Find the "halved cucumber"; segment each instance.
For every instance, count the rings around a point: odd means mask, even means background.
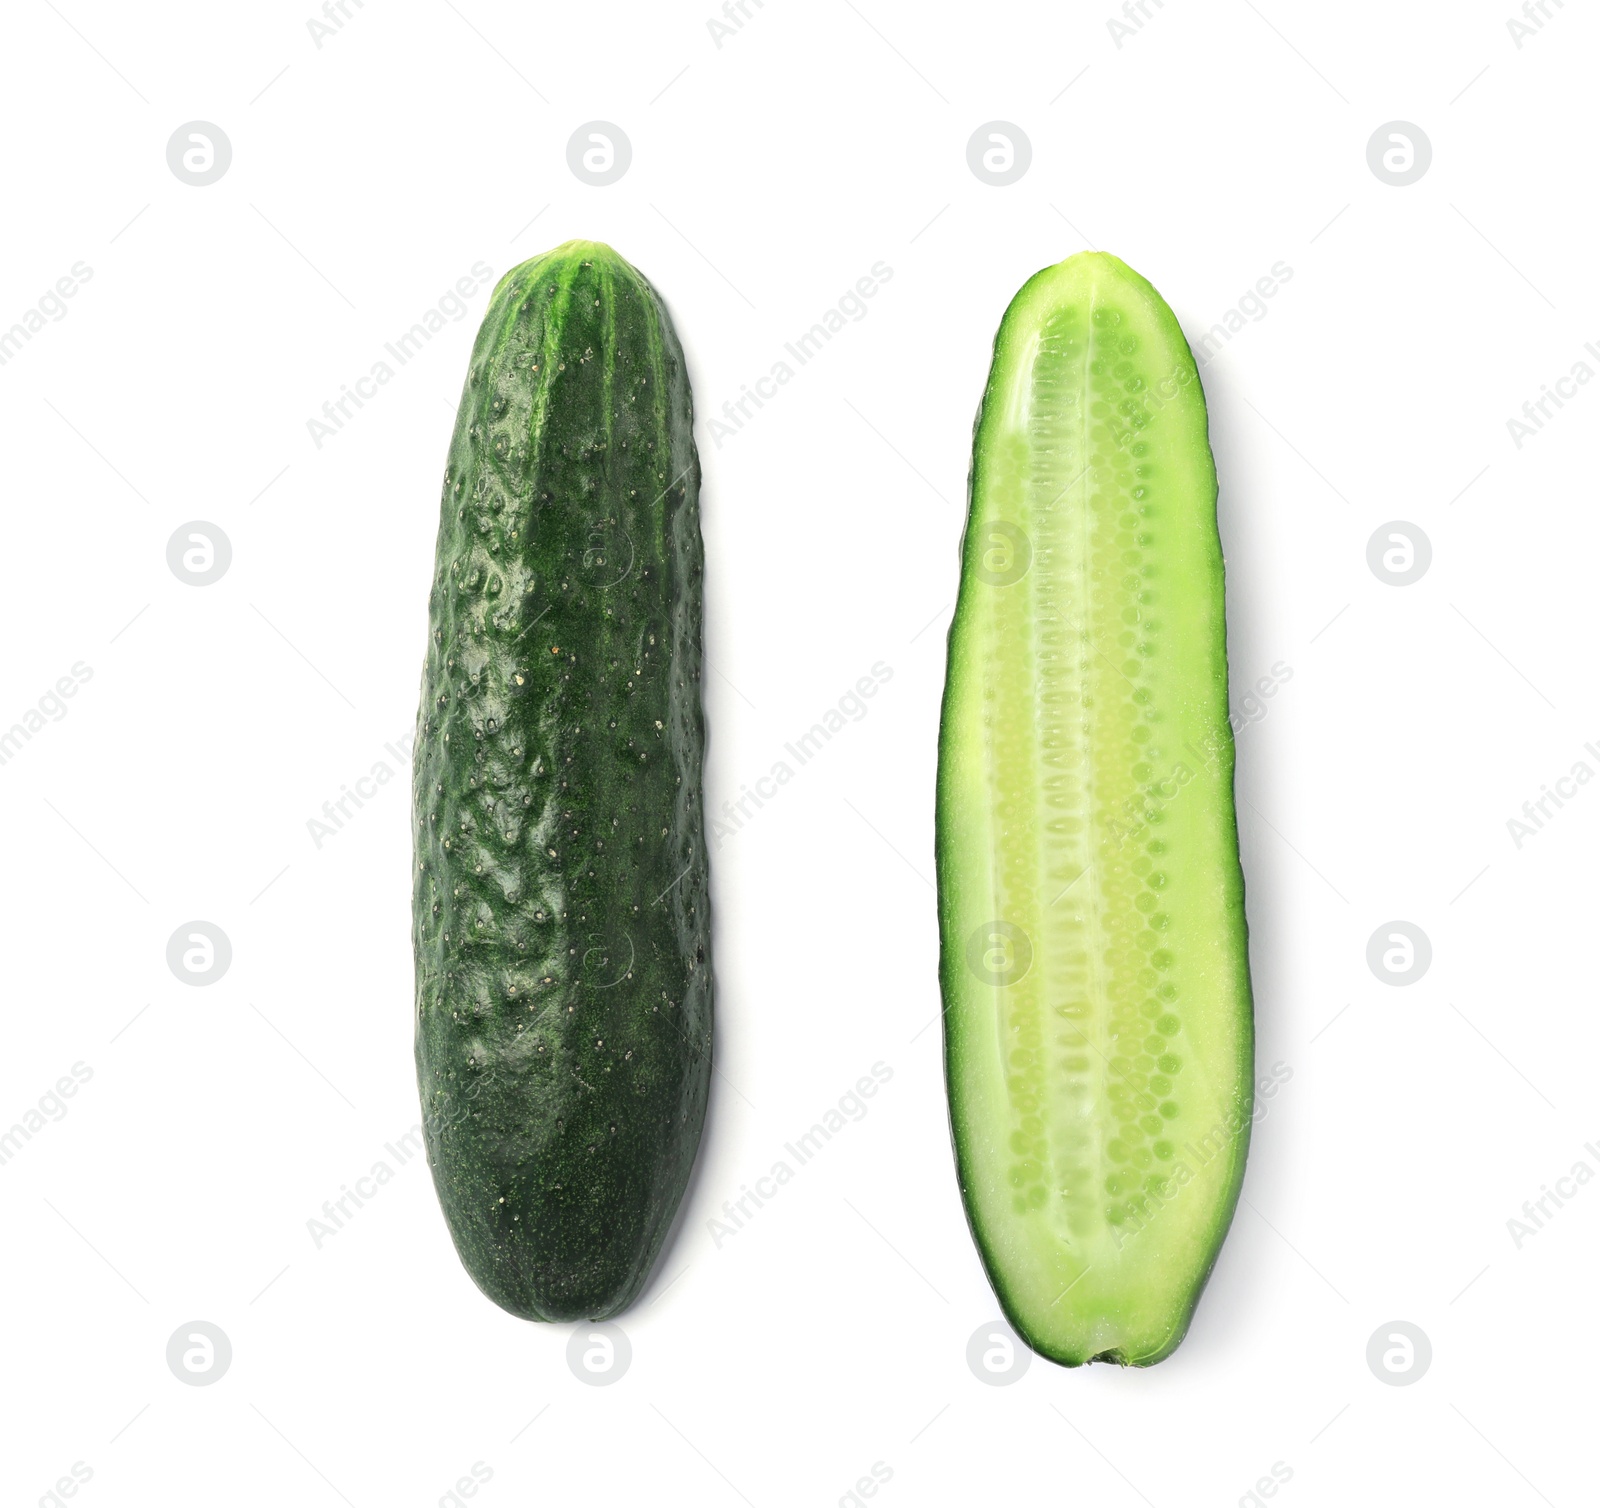
[[[1182,1339],[1237,1204],[1250,1127],[1253,1029],[1228,706],[1223,577],[1205,404],[1192,354],[1173,313],[1146,279],[1109,254],[1083,253],[1032,277],[1006,310],[976,426],[960,591],[951,633],[938,774],[937,847],[947,1083],[958,1170],[971,1229],[1007,1317],[1034,1350],[1068,1366],[1099,1359],[1143,1366],[1165,1358]]]

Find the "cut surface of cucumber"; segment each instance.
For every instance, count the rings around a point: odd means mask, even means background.
[[[970,1227],[1006,1316],[1035,1351],[1068,1366],[1098,1359],[1143,1366],[1165,1358],[1182,1339],[1235,1210],[1250,1132],[1253,1018],[1233,792],[1234,749],[1228,707],[1223,571],[1205,403],[1191,351],[1172,311],[1146,279],[1109,254],[1083,253],[1035,275],[1014,298],[1001,325],[975,431],[969,507],[942,716],[937,801],[937,854],[947,1083],[958,1173]]]

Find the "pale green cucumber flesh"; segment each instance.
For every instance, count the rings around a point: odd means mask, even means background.
[[[1181,1341],[1236,1207],[1250,1128],[1253,1025],[1228,713],[1223,574],[1205,404],[1192,355],[1173,313],[1148,282],[1111,255],[1084,253],[1034,276],[1006,311],[976,426],[968,519],[941,726],[937,839],[946,1066],[957,1166],[969,1222],[1005,1314],[1034,1350],[1068,1366],[1096,1359],[1149,1365]]]

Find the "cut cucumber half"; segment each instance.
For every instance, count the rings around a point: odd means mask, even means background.
[[[975,431],[969,507],[942,715],[937,800],[937,850],[947,1085],[960,1186],[973,1235],[1008,1320],[1035,1351],[1067,1366],[1099,1359],[1143,1366],[1166,1358],[1182,1339],[1236,1207],[1250,1130],[1253,1028],[1242,876],[1238,859],[1216,478],[1196,364],[1174,314],[1150,283],[1112,255],[1085,252],[1035,275],[1016,295],[1001,324]]]

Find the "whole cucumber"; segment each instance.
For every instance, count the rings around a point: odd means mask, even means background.
[[[438,1195],[463,1265],[486,1294],[510,1313],[534,1320],[602,1319],[622,1311],[644,1287],[697,1155],[711,1071],[713,993],[702,797],[702,552],[691,394],[682,351],[661,298],[642,275],[606,245],[575,240],[520,265],[500,280],[476,340],[445,473],[414,766],[416,1055],[428,1154]]]

